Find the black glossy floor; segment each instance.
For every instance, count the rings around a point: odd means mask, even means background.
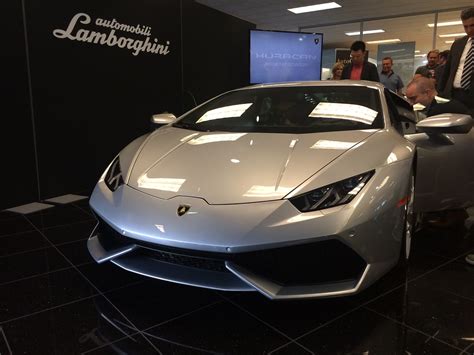
[[[85,201],[24,216],[2,212],[0,218],[0,354],[154,354],[207,354],[211,353],[262,354],[467,354],[474,354],[474,268],[464,263],[464,254],[474,250],[474,233],[466,231],[462,223],[448,229],[424,229],[415,236],[412,256],[408,269],[396,269],[366,291],[354,297],[294,302],[272,302],[257,293],[222,293],[143,278],[123,271],[109,264],[97,265],[90,258],[86,249],[86,239],[95,223]]]

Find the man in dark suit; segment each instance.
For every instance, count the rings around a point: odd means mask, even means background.
[[[351,63],[345,66],[342,73],[341,79],[362,80],[366,80],[379,82],[380,81],[376,66],[373,64],[365,60],[366,51],[366,47],[364,41],[355,41],[351,46],[351,54],[350,52],[351,59]]]
[[[461,18],[465,31],[467,35],[457,40],[452,44],[444,72],[439,83],[440,90],[443,96],[455,98],[465,104],[471,110],[471,114],[474,113],[474,8],[469,8],[461,11]]]
[[[406,96],[409,102],[413,104],[420,104],[426,107],[423,111],[427,117],[445,113],[450,113],[469,114],[469,109],[461,102],[455,99],[445,99],[437,96],[437,92],[435,88],[434,80],[424,77],[419,77],[414,79],[407,85],[406,92]]]

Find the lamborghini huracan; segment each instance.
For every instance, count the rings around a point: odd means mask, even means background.
[[[272,299],[289,299],[342,296],[354,294],[368,287],[397,264],[408,259],[417,216],[426,212],[474,206],[474,132],[469,115],[446,114],[420,119],[407,101],[377,83],[360,81],[319,81],[249,86],[219,95],[177,118],[170,114],[154,115],[153,120],[157,129],[134,140],[115,157],[98,181],[89,203],[99,221],[88,241],[89,252],[98,263],[111,262],[125,270],[158,279],[212,289],[234,291],[257,291]]]

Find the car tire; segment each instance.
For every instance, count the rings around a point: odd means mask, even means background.
[[[412,170],[410,174],[409,182],[407,191],[407,195],[408,199],[405,205],[405,212],[403,233],[401,246],[400,257],[400,263],[405,264],[408,262],[410,256],[412,239],[416,228],[417,217],[414,211],[414,206],[415,176]]]

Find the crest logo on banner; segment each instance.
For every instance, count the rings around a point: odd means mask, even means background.
[[[113,47],[115,46],[130,50],[135,57],[142,52],[161,55],[166,55],[170,53],[170,40],[163,43],[159,43],[157,38],[151,39],[151,27],[139,24],[135,25],[130,25],[117,22],[115,18],[111,20],[106,20],[98,18],[94,21],[95,25],[101,27],[110,28],[109,32],[94,31],[89,29],[81,28],[81,25],[87,25],[92,23],[91,16],[85,13],[78,13],[73,16],[65,30],[61,29],[57,29],[53,30],[53,34],[56,38],[73,40],[81,42],[90,43]],[[138,39],[116,34],[116,31],[132,33],[138,35],[145,36],[145,40]]]

